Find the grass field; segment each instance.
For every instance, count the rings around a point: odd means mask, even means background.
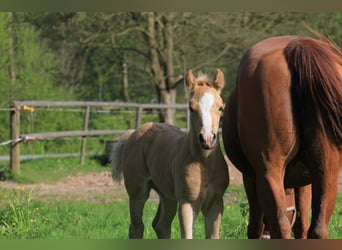
[[[85,166],[79,166],[77,158],[66,158],[57,160],[35,160],[22,163],[22,172],[20,178],[13,177],[18,183],[16,187],[12,189],[2,188],[4,182],[0,183],[0,239],[127,239],[129,219],[127,196],[124,192],[121,199],[102,202],[87,202],[83,200],[79,201],[73,198],[55,198],[50,196],[48,200],[36,195],[35,191],[24,188],[22,182],[55,184],[65,177],[78,173],[103,172],[109,172],[108,168],[99,165],[95,159],[87,158]],[[242,186],[229,186],[225,196],[225,210],[221,227],[221,239],[245,239],[248,214],[248,207]],[[342,195],[339,193],[335,211],[330,223],[329,232],[330,238],[342,238]],[[144,212],[145,232],[144,237],[148,239],[155,239],[156,237],[150,225],[156,211],[157,205],[156,201],[148,201]],[[200,215],[195,224],[195,238],[204,238],[203,219]],[[180,238],[180,233],[177,218],[172,224],[172,238]]]

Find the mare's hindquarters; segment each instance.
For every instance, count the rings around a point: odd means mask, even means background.
[[[227,115],[233,119],[235,132],[239,137],[231,135],[235,142],[224,142],[228,155],[234,153],[233,162],[250,181],[246,190],[250,204],[250,208],[256,208],[254,217],[250,218],[255,225],[248,225],[255,230],[253,237],[259,237],[262,226],[262,211],[265,215],[270,225],[270,231],[273,238],[291,238],[291,226],[286,214],[287,202],[283,183],[286,165],[296,154],[298,147],[296,122],[292,112],[291,87],[291,76],[282,52],[285,41],[281,46],[274,44],[272,40],[267,40],[267,46],[255,47],[247,53],[241,62],[237,79],[236,92],[233,96],[235,100],[236,110]],[[241,144],[235,152],[230,147],[235,145]],[[286,37],[286,41],[291,40]]]

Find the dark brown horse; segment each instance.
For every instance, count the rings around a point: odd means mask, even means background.
[[[311,223],[308,234],[308,238],[328,238],[328,224],[335,205],[338,181],[338,176],[341,164],[342,122],[342,51],[324,38],[320,40],[305,37],[291,36],[284,36],[266,39],[251,47],[242,59],[239,66],[236,85],[227,103],[223,120],[223,137],[225,149],[231,161],[243,174],[246,191],[249,201],[259,201],[250,203],[250,218],[248,232],[249,238],[257,238],[261,236],[263,216],[268,220],[271,238],[291,238],[291,223],[286,215],[286,202],[285,187],[299,187],[312,183],[312,214]]]

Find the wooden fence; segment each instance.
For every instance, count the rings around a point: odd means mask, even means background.
[[[135,127],[140,127],[143,111],[149,109],[180,109],[187,110],[188,105],[184,104],[176,104],[172,105],[160,104],[146,104],[130,103],[108,102],[67,102],[33,101],[14,101],[10,109],[10,135],[11,139],[10,156],[10,170],[17,173],[20,173],[20,142],[29,141],[51,139],[70,137],[82,137],[80,157],[80,164],[83,165],[86,152],[86,144],[87,136],[105,135],[122,134],[126,132],[126,130],[88,130],[89,116],[91,108],[128,108],[136,110],[136,119]],[[82,108],[85,110],[84,115],[84,119],[83,130],[79,131],[64,131],[28,134],[20,135],[20,111],[24,109],[33,109],[37,107],[44,107],[46,108],[61,107],[69,108],[74,107]],[[187,112],[187,127],[189,127],[189,115]]]

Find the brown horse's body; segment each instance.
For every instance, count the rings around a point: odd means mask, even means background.
[[[327,226],[335,204],[339,171],[341,163],[342,121],[342,56],[339,50],[326,41],[320,41],[309,38],[290,36],[284,36],[267,39],[251,47],[241,61],[238,72],[236,85],[228,101],[223,120],[223,135],[224,145],[229,158],[238,169],[243,173],[244,183],[250,206],[250,219],[248,233],[249,238],[257,238],[261,236],[263,215],[268,221],[272,238],[289,238],[291,234],[290,223],[286,215],[287,202],[284,187],[299,187],[312,183],[312,218],[308,236],[312,238],[324,238],[328,236]]]
[[[219,238],[219,227],[223,210],[223,196],[229,182],[228,169],[219,145],[218,132],[222,102],[219,93],[223,85],[223,74],[219,70],[211,86],[209,82],[202,82],[194,78],[190,71],[187,78],[187,86],[191,93],[190,107],[191,113],[191,128],[189,133],[182,132],[179,128],[170,125],[159,123],[149,123],[145,124],[128,136],[122,139],[113,162],[113,178],[118,177],[122,168],[126,190],[129,196],[131,222],[129,232],[129,238],[142,238],[144,227],[142,221],[142,214],[144,205],[149,196],[149,192],[152,188],[159,194],[160,200],[157,214],[153,221],[153,226],[159,238],[170,238],[171,224],[178,207],[182,238],[192,238],[193,222],[201,210],[205,218],[205,229],[207,238]],[[207,100],[204,96],[210,96]]]

